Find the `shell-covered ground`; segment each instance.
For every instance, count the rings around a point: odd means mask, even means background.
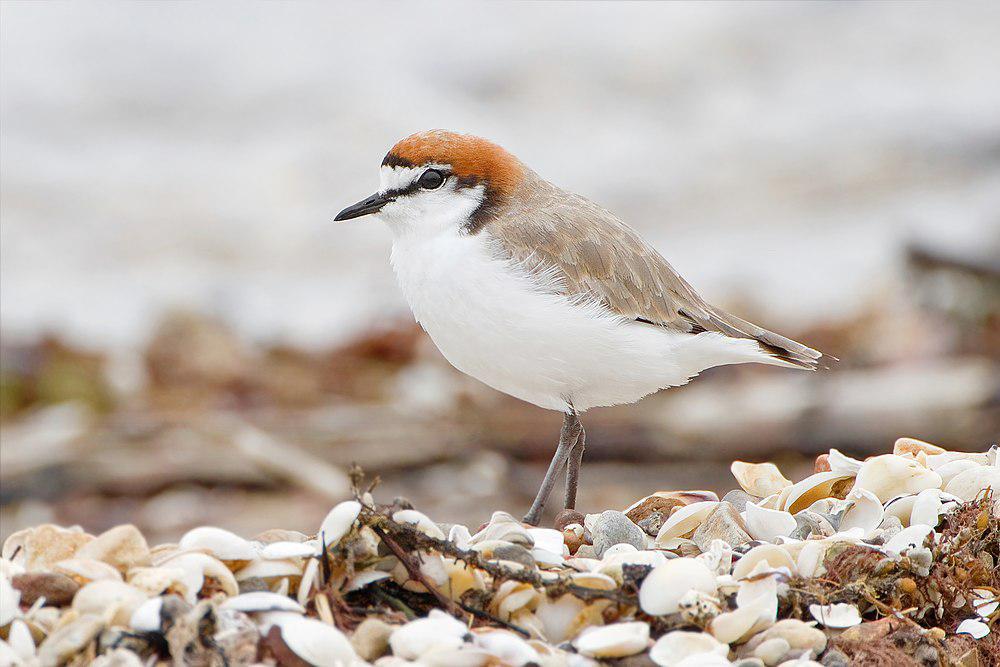
[[[815,473],[793,484],[773,464],[732,463],[739,488],[721,497],[703,490],[663,491],[641,498],[629,507],[590,515],[564,510],[551,528],[532,527],[501,511],[480,527],[439,524],[402,499],[380,503],[378,483],[355,469],[352,478],[355,499],[334,506],[313,536],[275,527],[248,539],[209,525],[188,531],[178,543],[150,546],[136,527],[124,524],[95,536],[78,527],[39,525],[13,534],[4,542],[0,564],[0,665],[395,665],[585,665],[603,663],[696,667],[718,665],[962,665],[1000,665],[1000,644],[994,631],[1000,614],[1000,498],[1000,456],[996,447],[981,453],[954,452],[904,437],[886,454],[859,461],[832,450],[816,459]]]

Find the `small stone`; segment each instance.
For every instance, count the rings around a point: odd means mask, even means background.
[[[835,649],[834,649],[827,652],[823,657],[821,663],[825,667],[850,667],[850,660],[847,655],[840,651]]]
[[[368,618],[359,625],[350,639],[352,646],[361,659],[372,662],[387,653],[389,646],[389,639],[395,627],[377,618]]]
[[[764,664],[770,666],[777,665],[781,659],[790,649],[790,645],[787,640],[781,637],[773,637],[760,643],[753,651],[753,655],[763,661]]]
[[[875,621],[868,621],[856,626],[849,628],[842,633],[838,639],[839,642],[868,644],[884,638],[900,627],[901,622],[892,616],[888,616]]]
[[[713,540],[720,539],[733,547],[749,543],[752,539],[748,533],[744,521],[732,504],[724,501],[718,504],[695,531],[691,539],[703,552],[708,550]]]
[[[653,538],[658,534],[659,530],[666,518],[662,512],[656,511],[651,514],[637,523],[641,529]]]
[[[745,511],[747,503],[756,500],[746,492],[742,490],[736,489],[728,492],[723,498],[723,502],[728,502],[735,508],[737,512],[741,512]]]
[[[598,558],[603,557],[604,552],[611,547],[618,544],[630,544],[637,549],[644,549],[646,545],[646,536],[643,530],[629,519],[624,513],[613,510],[608,510],[601,513],[596,523],[593,536],[593,546]]]
[[[749,657],[740,659],[732,663],[733,667],[764,667],[764,662],[760,658],[752,657]]]
[[[28,608],[40,598],[44,596],[46,605],[57,607],[69,605],[80,587],[76,581],[62,574],[45,572],[36,572],[32,573],[24,573],[13,577],[12,583],[13,587],[21,592],[20,603]]]
[[[492,554],[492,559],[510,561],[518,563],[530,568],[535,565],[535,559],[527,549],[520,545],[512,544],[503,544],[494,548]]]
[[[785,619],[778,622],[763,632],[757,635],[746,644],[747,649],[756,655],[756,648],[768,641],[775,638],[780,638],[786,641],[790,650],[808,650],[811,658],[817,656],[826,648],[827,638],[823,632],[800,620],[794,619]],[[863,626],[855,626],[852,630]]]
[[[593,545],[587,544],[582,544],[573,555],[578,558],[583,558],[598,559],[596,551]]]
[[[584,525],[584,515],[576,510],[570,509],[564,509],[557,514],[554,521],[554,528],[557,530],[563,531],[566,526],[573,524]]]
[[[831,471],[831,467],[828,454],[821,454],[815,459],[814,466],[814,473],[827,472]]]
[[[939,455],[945,453],[946,450],[936,445],[912,438],[902,437],[895,441],[893,450],[893,454],[899,455],[910,454],[914,456],[921,452],[927,455]]]

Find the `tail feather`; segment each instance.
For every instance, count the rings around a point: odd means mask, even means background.
[[[792,366],[808,370],[816,370],[820,368],[828,368],[830,363],[838,361],[837,359],[793,340],[727,313],[715,310],[709,316],[709,320],[716,329],[731,336],[756,340],[764,353],[773,358]]]

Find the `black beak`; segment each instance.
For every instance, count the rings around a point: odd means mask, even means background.
[[[377,212],[394,198],[387,194],[377,193],[368,197],[362,201],[348,207],[338,213],[334,220],[339,222],[356,218]]]

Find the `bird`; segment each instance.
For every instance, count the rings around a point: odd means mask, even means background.
[[[336,214],[336,222],[371,216],[384,222],[393,234],[390,261],[399,286],[417,321],[453,367],[497,390],[537,406],[564,413],[557,448],[523,523],[537,525],[559,474],[566,470],[564,509],[575,509],[586,436],[580,415],[590,408],[632,403],[662,389],[683,385],[706,369],[727,364],[758,363],[816,371],[828,357],[817,350],[729,314],[705,301],[657,250],[615,214],[584,197],[551,184],[498,144],[477,136],[442,130],[415,133],[395,143],[381,162],[379,191]]]

